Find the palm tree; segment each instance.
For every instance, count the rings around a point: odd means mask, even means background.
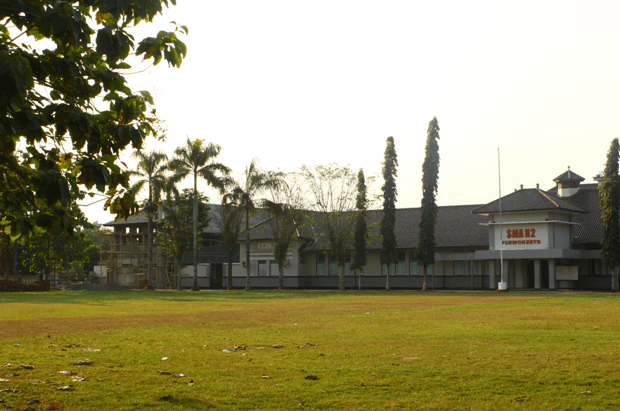
[[[250,215],[256,212],[257,196],[266,189],[279,187],[280,181],[279,174],[264,172],[260,167],[258,158],[254,158],[245,170],[243,184],[239,184],[233,180],[229,183],[230,189],[230,195],[243,211],[245,215],[246,253],[246,290],[250,290],[250,246],[249,221]]]
[[[137,150],[132,156],[139,161],[135,170],[128,171],[130,175],[142,178],[131,186],[130,190],[135,197],[143,188],[145,184],[148,184],[148,199],[144,208],[148,222],[148,255],[147,278],[149,288],[152,288],[155,282],[152,266],[153,254],[153,218],[158,209],[159,197],[162,178],[167,167],[166,163],[168,159],[167,155],[160,151],[154,150],[147,153]]]
[[[233,255],[239,240],[244,214],[232,192],[228,192],[222,198],[217,214],[216,221],[221,231],[221,242],[227,252],[227,290],[232,290],[232,271]],[[237,186],[236,182],[231,177],[227,177],[225,182],[226,186],[233,188]]]
[[[198,211],[197,188],[197,181],[199,176],[206,181],[208,185],[223,190],[222,175],[226,175],[230,173],[230,169],[226,166],[216,161],[221,151],[221,146],[211,143],[206,144],[202,139],[192,140],[188,137],[185,145],[178,147],[175,151],[175,156],[170,165],[171,169],[175,172],[176,176],[181,179],[193,175],[194,186],[193,222],[194,226],[193,234],[194,262],[194,282],[192,290],[198,291],[197,274],[197,251],[198,247],[197,240]]]
[[[169,230],[171,227],[166,227],[168,223],[167,219],[174,210],[174,204],[180,197],[180,193],[178,190],[177,185],[180,180],[178,175],[174,174],[172,175],[164,175],[157,183],[156,192],[162,196],[161,201],[162,206],[165,213],[165,217],[166,221],[163,222],[165,228]],[[177,284],[177,288],[180,292],[181,288],[180,264],[182,253],[179,255],[172,253],[175,262],[174,271],[176,271]]]

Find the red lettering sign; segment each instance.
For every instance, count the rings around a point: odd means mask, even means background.
[[[532,228],[530,229],[507,229],[506,234],[506,238],[535,238],[536,229]]]

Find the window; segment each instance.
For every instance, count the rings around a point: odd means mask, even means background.
[[[388,265],[387,267],[387,265],[383,265],[381,266],[382,270],[382,274],[383,276],[387,276]]]
[[[279,264],[275,261],[270,261],[269,268],[270,272],[270,276],[279,276]]]
[[[454,261],[454,275],[457,276],[464,276],[466,271],[465,270],[465,261]]]
[[[474,276],[479,276],[481,275],[480,262],[481,261],[473,261],[472,265],[473,271]]]
[[[330,255],[329,260],[329,275],[332,276],[338,276],[338,266],[336,261],[335,258]]]
[[[301,264],[306,264],[307,259],[306,254],[307,253],[300,253],[299,255],[299,259]]]
[[[417,261],[415,257],[415,253],[414,252],[410,252],[410,275],[413,276],[417,276],[421,275],[420,268]]]
[[[415,276],[421,276],[422,274],[422,270],[420,266],[418,264],[417,260],[416,260],[414,252],[410,252],[410,275]],[[429,265],[428,267],[427,265],[427,276],[429,276],[433,275],[434,268],[433,265]]]
[[[589,273],[592,275],[601,275],[601,260],[590,260],[589,263]]]
[[[316,256],[317,260],[316,265],[316,275],[319,276],[325,276],[325,254],[317,254]]]
[[[399,276],[403,276],[406,275],[405,258],[405,253],[397,253],[397,256],[399,261],[396,265],[395,271],[395,275]]]
[[[348,255],[345,260],[344,273],[345,276],[350,276],[353,274],[350,267],[351,267],[351,257],[352,256]]]
[[[265,261],[259,261],[258,264],[258,276],[267,276],[267,262]]]
[[[491,262],[489,261],[485,261],[484,267],[485,265],[485,270],[484,275],[486,276],[490,276],[491,272]]]

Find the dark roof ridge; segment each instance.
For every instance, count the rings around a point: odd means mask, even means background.
[[[587,213],[588,211],[577,205],[562,198],[556,196],[550,193],[546,193],[537,188],[525,188],[511,193],[501,198],[502,202],[506,204],[502,206],[502,211],[507,213],[537,211],[563,210],[576,213]],[[494,214],[499,212],[499,199],[496,200],[472,210],[472,214]]]
[[[537,191],[551,202],[557,207],[559,208],[560,207],[557,202],[556,202],[548,196],[550,195],[553,196],[552,194],[547,195],[547,194],[538,188],[536,188]]]

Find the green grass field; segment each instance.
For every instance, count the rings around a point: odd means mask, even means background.
[[[216,409],[273,410],[496,409],[593,410],[620,408],[620,297],[613,294],[579,293],[549,293],[293,292],[69,292],[0,294],[0,366],[0,399],[17,409],[56,410]],[[78,365],[78,360],[91,360],[93,365]],[[237,345],[247,348],[229,353]],[[73,390],[58,390],[70,385]]]

